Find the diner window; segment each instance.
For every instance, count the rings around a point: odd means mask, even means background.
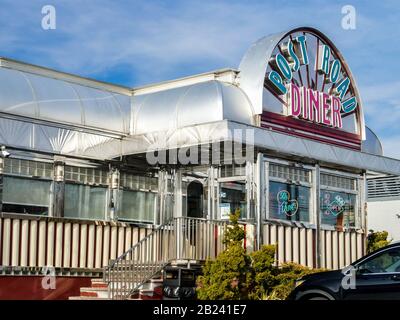
[[[270,181],[269,196],[269,217],[273,219],[287,220],[292,221],[310,222],[310,188],[308,187],[280,182]]]
[[[246,167],[245,165],[231,164],[229,165],[225,165],[220,168],[221,172],[220,171],[220,176],[223,177],[244,176],[246,175]]]
[[[240,218],[245,220],[247,216],[247,212],[246,191],[246,186],[244,181],[233,181],[231,182],[224,182],[220,184],[220,213],[222,219],[229,219],[229,214],[234,213],[238,208],[240,211]]]
[[[336,175],[321,173],[320,209],[321,225],[333,226],[339,229],[346,228],[354,228],[358,227],[359,221],[357,214],[357,194],[356,190],[357,186],[357,181],[353,178]]]
[[[3,181],[3,212],[17,213],[41,215],[48,215],[50,201],[51,187],[51,181],[24,178],[16,177],[4,176]]]
[[[269,166],[269,176],[273,178],[287,180],[300,182],[307,183],[311,183],[311,171],[298,167],[283,165],[274,163],[270,163]]]
[[[138,191],[125,190],[121,190],[120,195],[120,199],[118,211],[118,219],[148,223],[153,223],[154,219],[155,207],[156,195],[155,193]]]
[[[108,186],[108,171],[97,168],[86,168],[67,166],[65,168],[65,185],[64,208],[64,217],[93,220],[102,220],[106,219]]]
[[[135,175],[130,173],[122,172],[120,176],[120,186],[118,210],[118,219],[121,220],[145,223],[153,223],[154,221],[156,206],[156,201],[158,189],[158,180],[156,177]]]
[[[269,218],[274,219],[311,223],[311,210],[310,206],[311,200],[311,171],[298,166],[290,166],[274,163],[269,163],[269,178],[270,176],[268,197],[269,203]]]
[[[51,163],[28,160],[22,159],[9,158],[5,159],[2,200],[3,206],[2,208],[3,212],[42,215],[48,215],[50,206],[50,197],[52,190],[53,166]]]

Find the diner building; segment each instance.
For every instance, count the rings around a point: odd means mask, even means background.
[[[127,287],[132,291],[173,261],[202,261],[219,253],[224,248],[221,240],[231,212],[240,209],[241,221],[246,234],[244,245],[249,252],[265,244],[277,244],[277,263],[292,261],[311,267],[334,269],[343,267],[365,254],[368,223],[366,200],[366,179],[379,175],[400,176],[400,160],[384,157],[377,137],[365,124],[362,98],[346,60],[330,39],[315,28],[303,27],[265,37],[252,44],[236,69],[228,68],[136,88],[123,87],[0,57],[0,298],[21,298],[21,294],[36,298],[61,298],[74,294],[92,278],[106,274],[105,281],[112,285],[127,264],[135,262],[152,267]],[[47,270],[53,270],[57,283],[56,289],[43,288],[42,280]],[[130,268],[132,278],[140,269]]]

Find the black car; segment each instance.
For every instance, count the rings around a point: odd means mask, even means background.
[[[387,246],[367,255],[341,270],[321,272],[305,276],[295,282],[295,288],[289,296],[289,300],[343,300],[364,299],[379,300],[377,299],[396,300],[400,300],[400,243],[396,243]]]

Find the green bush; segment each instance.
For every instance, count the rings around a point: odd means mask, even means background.
[[[275,262],[276,247],[273,245],[263,245],[260,250],[247,254],[242,243],[245,235],[243,229],[239,226],[238,221],[241,212],[238,210],[230,216],[231,225],[226,232],[224,238],[224,242],[227,246],[226,250],[219,254],[215,260],[208,260],[203,268],[203,275],[198,277],[197,282],[197,297],[202,300],[219,300],[266,299],[285,299],[294,287],[295,280],[307,274],[320,271],[322,270],[313,270],[303,266],[293,263],[284,264],[278,267]]]
[[[388,231],[374,232],[373,230],[369,230],[369,233],[367,237],[367,253],[370,253],[375,251],[390,244],[391,240],[387,240],[388,235]]]
[[[287,297],[293,289],[296,280],[306,275],[318,272],[322,272],[327,270],[321,269],[311,269],[307,267],[294,263],[286,263],[277,268],[276,267],[275,280],[275,285],[270,289],[268,294],[266,297],[268,300],[268,296],[272,296],[276,299],[286,299]]]
[[[232,224],[225,233],[223,242],[227,247],[214,261],[208,260],[203,268],[203,275],[198,277],[197,281],[198,285],[197,292],[197,297],[202,300],[208,299],[211,300],[224,300],[231,299],[235,300],[248,298],[248,289],[251,282],[251,274],[250,270],[251,260],[243,248],[242,241],[244,238],[244,231],[239,227],[238,220],[241,212],[237,210],[230,218]]]

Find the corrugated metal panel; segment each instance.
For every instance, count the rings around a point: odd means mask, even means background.
[[[301,264],[312,268],[316,266],[315,236],[316,230],[303,228],[279,225],[267,221],[263,226],[263,238],[264,244],[277,244],[277,258],[278,263],[293,262],[298,262]],[[334,269],[342,268],[359,258],[365,254],[362,240],[364,235],[353,231],[339,231],[321,230],[321,245],[322,251],[321,268]]]
[[[110,253],[115,259],[116,253],[120,253],[139,241],[139,233],[144,237],[147,229],[140,229],[132,225],[110,226],[112,225],[104,221],[100,226],[92,222],[78,221],[74,222],[61,220],[53,221],[44,218],[38,221],[36,217],[12,217],[8,218],[0,217],[0,262],[1,266],[43,267],[47,265],[63,268],[81,268],[86,269],[101,268],[109,263]]]
[[[109,91],[76,84],[58,79],[7,68],[0,68],[0,95],[1,99],[0,106],[0,111],[8,114],[46,121],[75,125],[82,127],[94,128],[114,132],[128,134],[129,132],[131,109],[131,99],[130,95],[124,95]]]
[[[249,124],[253,124],[253,113],[251,104],[242,90],[234,85],[214,80],[181,87],[141,95],[134,95],[132,99],[133,121],[133,134],[141,134],[153,132],[166,131],[171,132],[177,129],[190,126],[227,119],[233,121]]]
[[[367,179],[368,196],[368,200],[378,200],[384,198],[389,198],[400,197],[400,176],[386,176],[388,177],[383,177],[371,178]]]

